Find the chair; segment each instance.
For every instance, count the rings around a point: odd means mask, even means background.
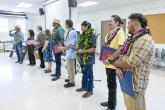
[[[163,62],[165,65],[165,49],[162,49],[161,54],[161,60],[160,58],[161,62]]]
[[[160,52],[158,48],[155,48],[154,57],[152,64],[153,64],[155,68],[156,68],[156,67],[161,65],[160,62],[161,64],[160,59]]]

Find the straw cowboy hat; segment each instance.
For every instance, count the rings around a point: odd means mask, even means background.
[[[21,29],[20,25],[16,25],[15,28],[20,29]]]
[[[53,23],[60,24],[60,20],[59,19],[55,19],[54,18]]]

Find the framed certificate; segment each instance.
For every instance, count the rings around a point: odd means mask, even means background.
[[[116,49],[108,47],[107,45],[103,45],[101,49],[100,57],[99,60],[102,61],[108,59],[108,57],[112,56],[113,54],[116,50]]]

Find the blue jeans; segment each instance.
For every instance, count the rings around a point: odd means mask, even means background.
[[[93,64],[88,64],[90,65],[79,65],[81,66],[82,74],[83,72],[82,81],[82,87],[86,89],[86,91],[94,93],[93,92]]]
[[[56,53],[54,54],[55,58],[55,62],[56,64],[55,75],[56,77],[60,77],[61,75],[61,57],[62,53]]]
[[[15,47],[17,58],[19,62],[23,62],[23,58],[22,47],[22,42],[18,43],[15,45]]]

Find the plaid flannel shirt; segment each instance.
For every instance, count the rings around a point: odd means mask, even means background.
[[[146,89],[148,85],[149,79],[150,70],[151,62],[153,58],[154,48],[154,42],[151,36],[147,34],[139,38],[133,43],[131,48],[130,48],[128,53],[127,56],[127,61],[129,65],[131,65],[132,68],[133,66],[133,80],[135,92],[145,94]]]

